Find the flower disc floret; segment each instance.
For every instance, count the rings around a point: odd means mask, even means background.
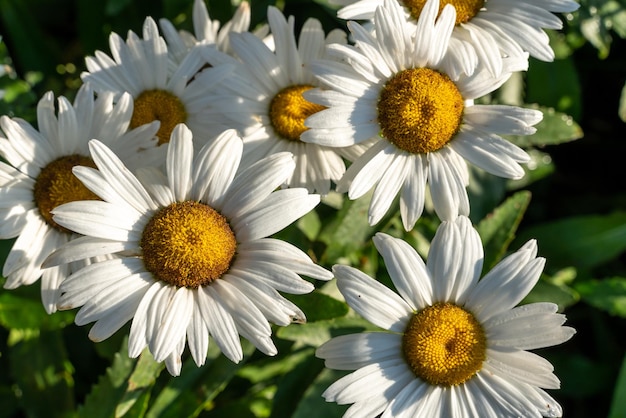
[[[470,21],[485,5],[485,0],[441,0],[439,7],[439,14],[448,3],[454,6],[456,11],[456,25]],[[419,17],[426,3],[426,0],[404,0],[403,2],[404,6],[408,9],[412,17],[417,20]]]
[[[61,231],[68,231],[53,220],[52,210],[61,205],[69,202],[83,200],[99,200],[98,196],[85,187],[73,173],[72,168],[78,165],[87,166],[95,168],[95,164],[91,158],[76,154],[58,158],[51,162],[42,169],[37,177],[33,191],[35,201],[41,215],[49,225]]]
[[[282,138],[294,141],[300,141],[300,135],[309,128],[304,125],[304,120],[308,117],[326,108],[321,105],[312,103],[304,99],[302,93],[314,87],[311,85],[295,85],[284,88],[275,95],[270,104],[270,110],[269,112],[271,123],[274,129]]]
[[[237,248],[236,238],[225,217],[209,206],[195,201],[174,202],[161,209],[150,219],[143,232],[141,242],[144,263],[147,270],[153,273],[156,278],[174,286],[192,288],[209,284],[219,278],[229,269]]]
[[[383,137],[401,149],[413,154],[424,154],[439,150],[449,142],[459,130],[463,118],[464,100],[455,83],[446,75],[435,70],[424,68],[414,68],[401,71],[387,81],[379,96],[378,107],[378,118]]]
[[[449,303],[438,303],[421,310],[412,317],[403,336],[402,348],[406,360],[414,374],[432,385],[438,385],[447,387],[463,383],[470,379],[481,369],[483,362],[486,358],[486,337],[481,325],[471,313],[456,305]]]
[[[178,97],[168,91],[156,89],[143,91],[139,96],[134,99],[134,110],[130,124],[130,128],[132,129],[154,121],[160,121],[160,127],[157,133],[158,141],[159,145],[169,142],[170,136],[173,129],[177,124],[186,122],[188,116],[184,105]]]

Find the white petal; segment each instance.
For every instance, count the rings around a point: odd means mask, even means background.
[[[339,289],[349,305],[360,315],[377,326],[394,332],[404,332],[412,311],[411,307],[395,293],[380,283],[358,270],[349,266],[335,265],[333,269]]]
[[[191,130],[184,124],[178,124],[172,132],[167,154],[167,162],[166,166],[170,189],[171,189],[177,202],[181,202],[189,200],[189,194],[192,185],[191,180],[192,174],[193,142]]]
[[[148,311],[153,300],[162,288],[166,286],[166,284],[160,281],[154,281],[143,295],[140,302],[137,307],[131,324],[128,341],[128,349],[129,357],[134,358],[138,357],[139,355],[148,344],[147,334],[148,320]]]
[[[408,171],[408,167],[411,167],[411,158],[404,155],[396,155],[385,170],[373,193],[368,214],[368,221],[370,225],[374,225],[378,223],[387,212],[394,201],[398,193],[405,182],[407,176],[413,175]]]
[[[219,300],[219,296],[211,286],[198,287],[198,300],[200,309],[210,334],[224,355],[236,364],[243,359],[243,353],[238,332],[233,318],[223,306]]]
[[[416,311],[430,305],[434,302],[432,280],[428,271],[422,259],[412,247],[402,239],[395,238],[383,233],[378,233],[373,237],[373,241],[378,251],[383,257],[387,269],[395,287],[404,300]]]
[[[124,241],[134,238],[135,224],[144,216],[128,206],[120,206],[101,201],[94,200],[92,201],[76,201],[61,205],[56,208],[52,211],[54,215],[53,219],[59,224],[75,232],[85,235],[112,240]]]
[[[192,316],[187,328],[187,340],[192,357],[199,368],[205,363],[209,344],[209,334],[207,326],[202,317],[199,306],[197,291],[194,291],[194,304],[196,308],[192,311]]]
[[[90,258],[91,257],[106,255],[129,250],[137,249],[137,242],[116,241],[86,236],[82,236],[72,240],[47,257],[43,264],[43,268],[59,265]]]
[[[397,334],[378,332],[363,333],[344,335],[336,337],[325,343],[316,350],[315,355],[325,360],[325,367],[337,370],[355,370],[373,363],[378,363],[398,357],[401,351],[402,338],[401,334]]]
[[[184,341],[188,324],[190,322],[194,308],[194,292],[184,287],[180,287],[176,291],[171,299],[163,316],[154,342],[153,357],[158,362],[163,361],[167,356],[175,350],[177,344],[182,340]]]
[[[133,299],[135,293],[143,294],[151,284],[151,279],[145,275],[134,275],[123,278],[112,283],[101,291],[93,296],[92,298],[88,299],[76,315],[75,322],[78,325],[82,325],[99,320],[112,314],[121,308],[128,298]]]
[[[281,230],[312,210],[320,201],[320,195],[309,195],[306,189],[297,189],[292,189],[280,190],[273,193],[249,212],[241,215],[241,217],[233,222],[232,226],[235,231],[238,240],[242,242],[264,238]]]
[[[519,380],[527,384],[549,389],[559,389],[560,385],[559,379],[552,373],[554,369],[550,362],[535,354],[526,351],[518,350],[502,351],[498,350],[488,349],[487,354],[487,361],[491,367],[498,370],[500,374],[505,375],[512,380]]]
[[[237,175],[228,191],[221,210],[223,215],[230,219],[235,219],[244,213],[249,211],[267,198],[267,196],[284,182],[293,171],[296,166],[291,154],[287,153],[279,153],[263,159],[251,165]]]
[[[231,184],[239,167],[243,150],[243,140],[237,135],[236,131],[231,129],[223,132],[216,139],[200,150],[194,162],[194,169],[192,181],[193,185],[192,196],[196,199],[200,200],[212,206],[220,207],[224,204],[222,200]]]
[[[411,174],[407,174],[405,181],[402,187],[400,202],[400,210],[404,228],[407,231],[411,230],[423,212],[428,169],[426,159],[419,155],[415,155],[407,165],[406,170]]]
[[[218,280],[210,286],[215,290],[224,306],[232,316],[236,323],[238,332],[244,337],[254,344],[259,350],[268,355],[272,356],[277,354],[277,350],[270,338],[271,334],[271,329],[264,315],[247,296],[236,287],[224,280]]]
[[[428,175],[430,186],[431,195],[436,213],[441,220],[453,220],[461,213],[462,202],[468,200],[467,193],[461,179],[455,174],[455,170],[451,167],[450,150],[444,147],[440,151],[428,153],[429,167],[429,173]]]
[[[140,212],[150,209],[156,209],[156,206],[145,189],[132,173],[128,170],[114,153],[102,143],[96,140],[90,140],[89,145],[92,157],[98,168],[106,179],[118,193],[125,200],[134,208]]]
[[[108,338],[130,320],[132,319],[143,296],[143,292],[133,292],[127,297],[118,309],[113,310],[107,315],[95,322],[89,332],[89,338],[93,341],[97,342],[102,341]],[[146,289],[148,285],[148,282],[146,282]]]
[[[64,281],[60,288],[62,295],[58,303],[59,309],[72,309],[81,306],[102,291],[111,284],[129,277],[140,272],[144,269],[142,260],[136,258],[116,258],[88,265],[75,272]]]
[[[277,290],[293,294],[303,294],[312,292],[314,287],[311,283],[300,278],[295,272],[280,265],[269,263],[257,263],[245,262],[240,264],[236,263],[227,273],[255,283],[263,283]]]

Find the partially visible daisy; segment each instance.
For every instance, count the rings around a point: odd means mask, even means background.
[[[450,418],[559,417],[563,415],[560,405],[542,389],[559,389],[560,382],[553,372],[553,366],[542,357],[528,351],[562,343],[574,336],[575,330],[562,325],[566,320],[553,303],[534,303],[515,307],[535,285],[543,269],[545,260],[538,256],[535,240],[528,241],[521,249],[505,258],[479,281],[483,260],[480,238],[465,216],[442,222],[432,242],[427,262],[423,262],[417,252],[403,240],[379,233],[374,238],[374,243],[382,257],[399,295],[355,268],[337,265],[333,268],[339,289],[350,306],[363,317],[386,331],[347,335],[334,338],[317,349],[316,356],[325,359],[326,368],[354,371],[330,386],[323,394],[327,401],[353,405],[346,411],[345,417],[445,417]]]
[[[572,0],[532,0],[528,1],[508,0],[443,0],[437,13],[441,13],[445,5],[453,5],[457,11],[452,38],[454,43],[460,42],[469,43],[480,61],[484,61],[492,73],[496,75],[502,70],[502,62],[500,58],[518,54],[523,50],[539,60],[550,61],[554,60],[554,52],[549,43],[549,38],[544,29],[562,30],[563,25],[561,19],[552,13],[569,13],[578,9],[579,4]],[[383,4],[385,0],[334,0],[334,3],[344,5],[338,12],[339,17],[345,19],[373,19],[377,7]],[[403,16],[412,22],[416,22],[424,12],[426,0],[394,0],[403,7]]]
[[[143,26],[143,39],[130,30],[126,42],[117,33],[111,33],[109,41],[112,58],[100,51],[86,58],[87,71],[81,74],[82,81],[91,83],[97,94],[109,92],[118,97],[125,92],[130,93],[136,103],[130,127],[137,127],[156,120],[160,121],[160,128],[158,132],[159,145],[167,142],[174,127],[181,122],[189,126],[197,140],[203,140],[224,130],[225,126],[207,117],[206,110],[211,105],[208,95],[211,88],[216,85],[232,70],[227,66],[205,68],[207,63],[202,56],[201,49],[211,47],[198,45],[188,52],[179,64],[168,59],[168,48],[165,41],[159,34],[157,26],[152,18],[147,17]]]
[[[342,155],[351,160],[362,152],[361,145],[348,149],[338,149],[302,142],[299,137],[305,131],[304,120],[325,107],[308,102],[302,94],[320,84],[309,70],[309,63],[317,59],[330,58],[325,53],[325,45],[333,42],[346,43],[346,34],[339,30],[333,31],[326,36],[320,22],[312,18],[304,22],[298,42],[294,34],[294,16],[287,18],[275,7],[269,7],[267,15],[275,45],[275,52],[251,33],[231,34],[231,47],[240,61],[236,71],[215,91],[213,100],[220,103],[220,107],[213,110],[228,121],[242,133],[244,140],[244,166],[273,153],[287,151],[295,155],[296,169],[286,182],[287,187],[306,187],[311,191],[328,194],[332,182],[339,179],[346,170]],[[206,57],[209,62],[215,59],[214,55]]]
[[[400,5],[390,0],[377,9],[374,19],[376,31],[375,37],[354,21],[347,24],[355,40],[355,46],[334,44],[328,48],[347,62],[321,61],[312,64],[312,69],[326,88],[308,92],[306,99],[328,108],[307,117],[305,124],[309,129],[303,132],[301,139],[306,142],[331,147],[345,147],[374,140],[373,145],[349,167],[337,186],[339,192],[347,191],[350,199],[357,199],[376,186],[369,209],[369,222],[373,225],[383,217],[399,192],[401,216],[405,229],[410,230],[423,211],[426,185],[429,185],[435,211],[441,220],[453,219],[459,214],[468,215],[469,207],[466,186],[469,179],[466,160],[495,175],[508,178],[520,178],[525,173],[519,163],[530,161],[527,153],[498,135],[503,134],[529,135],[535,132],[533,126],[543,118],[540,111],[500,105],[474,105],[474,100],[495,90],[507,80],[512,72],[526,69],[526,56],[505,58],[501,77],[493,77],[481,66],[470,76],[457,71],[458,61],[446,53],[455,17],[454,8],[448,4],[438,16],[439,0],[429,0],[416,27],[406,23]]]
[[[92,90],[84,84],[78,91],[73,105],[64,97],[58,97],[58,116],[55,116],[55,99],[52,92],[46,93],[39,102],[37,108],[38,130],[22,119],[1,116],[0,123],[4,137],[0,136],[0,154],[9,164],[0,162],[0,239],[17,238],[4,264],[2,273],[7,279],[3,287],[10,289],[34,283],[41,277],[41,295],[43,306],[48,313],[55,312],[60,282],[69,274],[69,265],[43,269],[42,264],[48,255],[76,236],[53,220],[51,211],[57,206],[70,201],[99,198],[81,184],[71,171],[74,165],[94,166],[89,154],[88,141],[96,137],[117,151],[121,157],[132,166],[142,163],[149,164],[163,158],[165,149],[157,149],[155,136],[158,126],[156,122],[128,132],[133,106],[132,98],[125,93],[115,105],[111,94],[102,94],[95,99]]]
[[[160,19],[159,24],[168,45],[168,49],[175,62],[182,62],[187,53],[197,44],[212,45],[222,52],[232,54],[229,38],[230,33],[248,32],[250,28],[250,4],[246,1],[241,2],[237,8],[231,20],[222,25],[219,20],[211,20],[204,0],[194,0],[192,15],[194,34],[184,30],[177,31],[173,24],[168,19]],[[262,25],[252,32],[261,39],[267,34],[267,25]]]
[[[102,201],[72,202],[55,209],[55,222],[86,236],[82,242],[74,242],[50,257],[49,264],[67,263],[82,258],[122,252],[117,258],[88,266],[70,276],[62,285],[59,310],[80,307],[75,320],[78,325],[95,322],[88,335],[95,341],[105,340],[132,318],[129,339],[129,355],[136,358],[147,345],[157,361],[164,361],[171,375],[180,374],[182,354],[187,340],[193,358],[199,366],[204,364],[210,335],[229,360],[239,362],[243,357],[239,334],[249,340],[266,355],[275,355],[277,351],[271,339],[270,321],[279,325],[306,321],[303,312],[277,292],[300,294],[313,291],[313,284],[299,277],[299,273],[315,279],[329,280],[333,274],[316,264],[303,252],[289,243],[268,237],[286,227],[318,204],[321,196],[308,194],[305,189],[275,190],[294,169],[292,155],[280,152],[238,172],[243,143],[233,130],[226,131],[194,155],[191,132],[182,123],[174,129],[168,151],[165,175],[156,169],[140,171],[139,179],[131,174],[108,148],[96,140],[89,143],[98,171],[87,167],[74,168],[75,173]]]

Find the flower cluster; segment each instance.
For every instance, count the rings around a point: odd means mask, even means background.
[[[529,350],[565,343],[574,333],[552,302],[518,305],[536,284],[545,265],[534,239],[506,257],[481,279],[484,256],[480,237],[469,219],[469,164],[501,178],[520,179],[530,155],[504,137],[532,135],[543,116],[540,110],[477,101],[500,88],[514,73],[526,71],[530,56],[549,62],[555,57],[544,29],[559,29],[562,21],[554,14],[576,10],[577,4],[570,0],[534,1],[342,0],[337,17],[347,20],[348,32],[338,29],[326,33],[318,19],[304,21],[296,38],[296,21],[270,5],[266,25],[250,30],[250,5],[244,1],[224,27],[211,20],[203,0],[195,0],[193,11],[194,34],[178,29],[169,20],[146,18],[142,34],[110,35],[110,55],[100,50],[88,58],[74,102],[47,92],[37,104],[37,128],[17,117],[1,116],[0,156],[0,239],[17,238],[4,264],[5,289],[41,282],[41,300],[47,312],[79,308],[74,321],[79,325],[93,323],[88,337],[102,342],[130,322],[128,352],[134,358],[146,349],[174,375],[180,375],[185,346],[198,366],[204,365],[210,338],[233,363],[243,359],[240,335],[269,357],[277,353],[270,323],[280,326],[306,322],[305,313],[280,293],[305,294],[334,277],[347,305],[382,331],[335,337],[315,351],[328,368],[354,371],[332,384],[323,395],[329,401],[351,405],[345,416],[436,416],[447,417],[562,416],[561,406],[543,390],[560,387],[550,363]],[[374,227],[388,214],[397,198],[402,226],[409,232],[430,208],[440,221],[426,261],[406,242],[379,231],[373,238],[397,293],[352,266],[336,265],[330,271],[312,260],[311,253],[273,236],[311,211],[331,192],[358,200],[372,190],[367,222]]]

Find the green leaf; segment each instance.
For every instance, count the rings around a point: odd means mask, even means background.
[[[127,339],[124,339],[121,349],[114,357],[113,361],[110,367],[106,370],[105,374],[100,376],[98,383],[93,386],[83,405],[78,410],[78,416],[86,418],[109,418],[115,415],[115,412],[120,399],[124,396],[127,388],[127,381],[137,360],[128,357],[127,346]]]
[[[584,2],[578,13],[580,21],[574,22],[575,27],[579,27],[582,34],[598,51],[598,55],[602,59],[606,58],[609,54],[612,41],[612,34],[616,34],[622,38],[626,38],[626,8],[623,1],[609,0],[589,0]]]
[[[155,361],[149,351],[145,349],[140,356],[133,372],[128,379],[126,391],[116,407],[115,416],[124,416],[135,404],[139,400],[147,401],[145,398],[147,394],[149,400],[149,393],[157,378],[164,368],[164,363],[160,363]]]
[[[619,102],[618,115],[622,121],[626,122],[626,84],[625,84],[621,91],[620,98]]]
[[[545,278],[537,282],[537,283],[530,293],[526,296],[522,302],[522,304],[541,302],[550,302],[555,303],[558,307],[559,312],[563,312],[568,307],[578,302],[580,298],[579,293],[575,290],[568,286],[563,284],[558,284]]]
[[[326,250],[322,257],[322,262],[326,264],[333,264],[343,257],[355,256],[363,246],[366,241],[374,234],[376,228],[369,225],[368,218],[368,210],[372,192],[370,192],[357,200],[344,200],[343,206],[334,219],[326,223],[318,238],[321,241],[327,244]]]
[[[105,14],[108,16],[114,16],[119,14],[132,3],[132,0],[107,0],[105,8]]]
[[[131,407],[124,413],[123,418],[140,418],[144,417],[149,405],[151,394],[150,390],[142,391],[134,401]],[[115,416],[120,416],[122,415],[117,415],[117,411]]]
[[[507,191],[523,189],[536,182],[547,177],[555,172],[555,165],[552,160],[552,157],[547,153],[534,149],[526,150],[530,157],[530,161],[522,166],[525,172],[524,176],[522,178],[514,180],[508,180],[506,184]]]
[[[52,315],[48,315],[45,311],[41,302],[26,298],[3,290],[0,294],[0,325],[9,329],[35,329],[46,330],[61,329],[73,322],[74,312],[65,311],[57,312]]]
[[[343,416],[350,405],[339,405],[333,402],[326,402],[321,394],[334,382],[346,374],[346,371],[339,371],[328,369],[323,369],[311,385],[305,391],[297,407],[291,418],[337,418]]]
[[[33,2],[21,0],[0,0],[0,18],[3,24],[3,31],[11,37],[14,45],[20,45],[11,52],[16,61],[20,62],[22,68],[28,71],[42,71],[49,74],[54,72],[56,63],[54,58],[55,54],[49,38],[42,31],[41,26],[35,18],[36,14],[32,13]]]
[[[622,317],[626,317],[626,278],[617,277],[600,280],[596,280],[581,282],[576,284],[575,288],[581,295],[582,300],[591,305],[610,314]]]
[[[511,196],[478,224],[476,228],[481,237],[483,243],[485,254],[485,258],[483,268],[488,270],[496,264],[506,253],[509,245],[515,237],[515,233],[531,200],[531,193],[527,191],[520,191]]]
[[[470,205],[470,219],[475,223],[487,215],[497,205],[501,202],[506,193],[506,180],[491,174],[470,164],[469,168],[470,180],[467,189]]]
[[[269,381],[285,374],[293,370],[296,366],[304,361],[306,357],[310,356],[309,347],[302,349],[293,349],[284,354],[280,351],[278,357],[267,357],[247,364],[238,371],[237,375],[247,379],[254,384],[260,383],[264,381]]]
[[[580,82],[578,75],[578,70],[572,56],[562,59],[556,59],[551,62],[545,62],[535,59],[530,60],[529,68],[526,74],[527,93],[525,100],[528,103],[539,103],[545,106],[554,108],[559,112],[565,112],[579,119],[582,106]]]
[[[597,15],[593,16],[587,16],[580,21],[580,31],[587,41],[597,49],[599,57],[604,59],[609,55],[612,38],[608,30],[603,26],[601,17]]]
[[[198,368],[191,358],[184,362],[180,377],[171,379],[155,399],[146,416],[147,418],[164,417],[178,418],[197,415],[201,411],[209,407],[216,396],[223,391],[239,369],[243,367],[250,355],[254,352],[255,348],[248,340],[242,340],[242,345],[244,360],[237,364],[234,363],[223,355],[214,343],[209,346],[209,351],[205,365]]]
[[[556,111],[552,108],[540,107],[535,107],[543,112],[543,119],[534,127],[538,130],[532,135],[518,136],[510,135],[505,137],[513,143],[523,148],[527,148],[533,146],[539,146],[554,145],[573,141],[579,139],[583,136],[582,128],[574,120],[570,115]]]
[[[278,387],[274,399],[272,412],[270,417],[277,418],[291,416],[298,405],[306,390],[314,381],[324,368],[323,361],[314,357],[314,349],[307,349],[308,355],[291,371],[283,376],[283,377],[278,383]]]
[[[297,226],[307,238],[311,241],[315,241],[318,235],[321,230],[322,224],[320,220],[319,216],[316,211],[313,210],[308,213],[302,217],[297,221]]]
[[[22,407],[26,412],[26,416],[39,417],[65,417],[69,412],[74,410],[72,367],[68,360],[61,333],[53,331],[45,331],[38,334],[38,338],[23,339],[18,343],[12,346],[8,353],[11,374],[20,393]]]
[[[306,295],[293,295],[289,294],[285,295],[288,299],[297,305],[306,314],[307,322],[311,322],[330,319],[343,316],[347,314],[349,309],[347,305],[343,302],[320,292],[316,290]]]
[[[15,393],[14,389],[7,386],[0,386],[0,418],[11,418],[15,417],[20,416],[19,412],[19,403]]]
[[[571,217],[532,226],[519,233],[518,242],[522,243],[531,238],[537,239],[540,254],[547,258],[548,265],[559,267],[573,266],[579,269],[589,269],[611,260],[626,249],[626,212],[617,212],[609,215],[595,215]]]
[[[276,331],[277,337],[307,345],[317,347],[335,336],[366,331],[380,331],[380,329],[366,320],[362,318],[354,316],[347,316],[345,317],[302,324],[294,324],[287,327],[282,327]]]
[[[622,418],[626,416],[626,356],[625,356],[621,366],[620,370],[615,387],[613,392],[613,396],[609,413],[608,418]]]
[[[611,387],[611,383],[614,378],[616,365],[590,358],[578,352],[574,352],[550,359],[554,366],[556,375],[561,379],[562,386],[559,393],[566,395],[574,399],[590,399],[593,395],[606,394]],[[575,336],[574,338],[581,338],[581,336]],[[571,341],[565,344],[571,344]]]

